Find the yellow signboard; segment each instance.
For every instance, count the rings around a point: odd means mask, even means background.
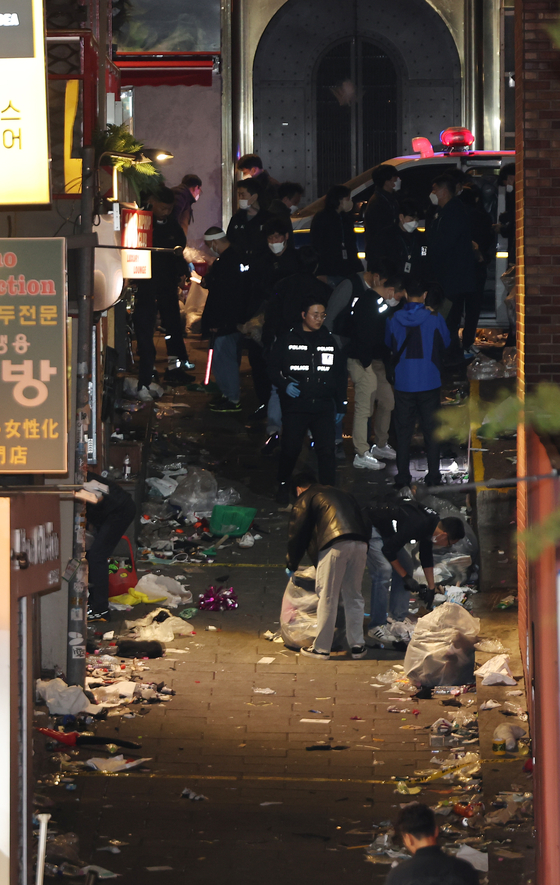
[[[0,0],[0,205],[37,205],[50,203],[50,176],[47,119],[47,104],[43,12],[43,0]]]

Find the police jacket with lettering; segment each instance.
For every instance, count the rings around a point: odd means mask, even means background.
[[[356,540],[368,543],[369,535],[367,524],[354,497],[341,489],[315,483],[299,496],[294,505],[291,515],[288,530],[288,540],[287,563],[288,568],[295,571],[306,551],[314,565],[317,565],[319,552],[342,540]]]
[[[340,384],[341,370],[339,354],[334,338],[324,326],[317,331],[305,332],[301,324],[278,338],[272,349],[269,364],[270,378],[279,390],[283,409],[290,411],[308,411],[320,408],[330,401],[336,406],[339,413],[343,411],[343,397]],[[295,398],[286,395],[286,388],[290,382],[296,382],[301,392],[299,397]]]
[[[208,295],[201,322],[202,338],[210,337],[210,329],[218,329],[217,335],[221,336],[237,332],[237,326],[247,321],[249,293],[249,267],[245,262],[245,257],[230,245],[213,263],[205,279]]]

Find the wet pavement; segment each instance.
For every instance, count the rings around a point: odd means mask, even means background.
[[[141,742],[142,750],[131,754],[151,758],[144,770],[109,776],[93,772],[76,775],[74,791],[62,785],[39,788],[52,802],[53,828],[78,834],[80,859],[112,870],[124,885],[188,881],[201,885],[226,879],[231,883],[334,882],[347,875],[356,883],[382,883],[390,867],[390,857],[372,864],[365,853],[382,824],[395,818],[401,803],[417,799],[432,805],[468,796],[485,802],[487,813],[500,790],[531,791],[531,777],[522,770],[529,757],[512,753],[497,758],[492,752],[492,729],[506,720],[497,709],[479,713],[482,794],[441,778],[422,784],[420,793],[410,796],[397,794],[397,778],[412,778],[416,771],[429,768],[434,755],[446,758],[451,751],[430,748],[429,725],[455,711],[442,706],[442,698],[412,700],[377,680],[395,665],[402,665],[403,653],[369,649],[367,659],[353,662],[345,652],[334,653],[329,661],[310,660],[262,637],[266,631],[276,632],[286,579],[283,568],[288,514],[278,511],[274,501],[276,459],[264,459],[258,454],[265,438],[264,427],[248,430],[242,418],[256,406],[244,363],[244,416],[214,415],[207,410],[207,395],[178,389],[167,401],[188,402],[189,408],[155,422],[156,440],[151,453],[158,460],[188,449],[198,465],[211,467],[223,483],[241,491],[243,505],[256,507],[262,539],[245,551],[230,541],[211,565],[155,566],[139,563],[139,569],[184,575],[195,600],[210,586],[234,586],[240,607],[232,612],[198,612],[191,622],[196,634],[176,637],[163,658],[146,662],[145,681],[163,682],[177,692],[168,703],[145,706],[134,719],[109,718],[95,726],[96,734]],[[505,827],[471,829],[454,813],[437,821],[453,829],[444,841],[452,845],[463,839],[489,852],[489,882],[531,882],[533,842],[530,817]],[[485,592],[474,596],[472,614],[482,618],[481,637],[501,639],[511,655],[510,666],[524,689],[514,610],[497,612],[494,607],[507,592],[498,575]],[[371,474],[351,468],[351,441],[346,442],[348,462],[339,469],[340,482],[363,501],[387,484],[385,471]],[[480,703],[488,698],[525,704],[525,697],[508,698],[506,686],[480,687],[477,693],[460,697]],[[35,744],[38,773],[56,772],[55,754],[46,754],[42,738]],[[121,632],[124,618],[142,617],[153,607],[139,604],[133,612],[115,616],[109,628]],[[189,348],[201,377],[206,350],[195,340]],[[123,842],[117,855],[100,851],[111,839]],[[180,797],[185,787],[207,798],[197,801]],[[75,760],[99,754],[80,750]],[[477,664],[492,656],[477,652]],[[363,587],[369,599],[367,573]]]

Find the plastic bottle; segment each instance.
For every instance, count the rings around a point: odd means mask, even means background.
[[[131,474],[131,466],[130,457],[127,453],[124,458],[123,465],[123,477],[125,480],[130,478]]]

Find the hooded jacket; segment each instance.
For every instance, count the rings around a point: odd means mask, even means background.
[[[317,565],[319,552],[340,540],[358,540],[368,544],[370,534],[359,507],[353,496],[342,490],[329,486],[313,484],[295,502],[291,515],[288,530],[287,567],[295,572],[306,550],[313,564]]]
[[[315,332],[304,332],[300,323],[278,339],[272,349],[269,364],[269,372],[272,383],[278,387],[283,410],[301,412],[321,410],[329,403],[339,412],[343,411],[343,395],[341,395],[341,360],[335,340],[329,331],[323,326]],[[286,388],[291,381],[297,383],[301,391],[299,397],[293,399],[286,394]]]
[[[443,353],[450,343],[450,335],[444,320],[439,314],[433,313],[420,302],[409,302],[387,322],[385,341],[395,357],[410,333],[406,346],[395,368],[395,389],[404,392],[418,392],[436,389],[441,386],[440,364]]]

